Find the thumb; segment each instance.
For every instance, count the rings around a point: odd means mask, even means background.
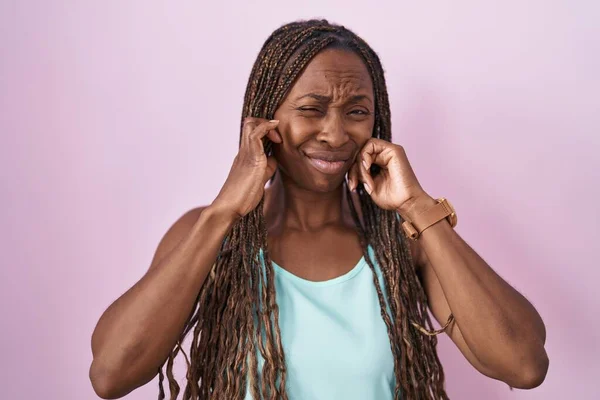
[[[274,156],[269,156],[267,159],[267,164],[264,175],[263,180],[263,185],[266,184],[268,180],[272,177],[275,172],[277,168],[277,161],[276,161]]]

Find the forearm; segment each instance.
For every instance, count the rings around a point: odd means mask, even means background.
[[[446,221],[442,221],[425,230],[418,240],[420,248],[425,254],[439,281],[445,296],[467,345],[479,360],[489,368],[503,373],[525,365],[528,368],[547,359],[544,348],[545,336],[545,328],[541,318],[535,309],[528,301],[497,274],[458,234]],[[410,218],[435,204],[435,200],[427,196],[415,202],[409,210],[402,210],[401,216]]]
[[[198,294],[215,261],[222,242],[233,223],[228,217],[209,207],[203,211],[187,236],[153,268],[148,271],[135,285],[112,304],[101,317],[92,337],[92,349],[94,357],[91,374],[101,375],[104,382],[109,381],[112,388],[117,387],[128,392],[152,379],[156,374],[159,366],[166,358],[175,345],[191,312]],[[127,393],[116,393],[121,396]]]

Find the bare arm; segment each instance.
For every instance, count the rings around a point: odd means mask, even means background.
[[[112,304],[102,315],[94,331],[92,338],[93,361],[89,373],[94,390],[102,398],[119,398],[153,379],[179,338],[199,292],[217,257],[220,246],[236,219],[231,213],[218,206],[193,209],[181,217],[169,230],[160,242],[148,271],[138,282]]]
[[[471,364],[485,375],[501,380],[514,387],[523,388],[534,388],[543,382],[548,366],[548,359],[544,346],[546,333],[544,324],[540,316],[528,300],[505,281],[470,247],[446,221],[442,221],[425,230],[416,244],[419,248],[419,262],[424,286],[432,313],[441,324],[445,323],[451,311],[455,317],[447,332]],[[415,215],[437,203],[432,198],[424,197],[415,202],[410,210],[404,211],[408,216]]]
[[[221,244],[234,223],[257,207],[264,193],[264,187],[275,171],[277,164],[273,156],[266,157],[263,143],[266,139],[280,144],[282,140],[276,129],[279,121],[270,121],[260,118],[245,118],[243,127],[241,144],[226,181],[216,199],[206,209],[195,209],[182,216],[167,232],[159,245],[148,272],[131,288],[111,305],[102,315],[92,336],[93,361],[89,373],[93,388],[99,396],[105,398],[119,398],[153,379],[175,345],[191,312],[198,294],[216,260]]]

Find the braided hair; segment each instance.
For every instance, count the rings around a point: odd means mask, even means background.
[[[279,310],[276,301],[274,271],[267,247],[267,232],[263,211],[264,195],[258,206],[234,225],[222,245],[216,262],[201,289],[178,342],[166,361],[166,371],[172,400],[178,397],[180,388],[173,375],[173,362],[180,350],[184,355],[187,366],[187,382],[183,395],[183,400],[214,399],[243,399],[248,386],[254,399],[287,400],[286,385],[287,372],[279,324]],[[407,240],[401,229],[402,219],[396,212],[379,208],[359,183],[357,193],[363,217],[361,221],[348,191],[349,207],[358,231],[365,258],[373,273],[373,279],[394,358],[395,399],[448,399],[444,386],[444,373],[436,351],[437,337],[426,329],[434,329],[427,310],[427,300],[414,266]],[[271,119],[298,76],[317,53],[327,48],[339,48],[354,52],[362,58],[373,82],[375,102],[375,120],[372,136],[391,142],[391,125],[390,110],[383,69],[377,54],[358,36],[346,27],[315,19],[288,23],[275,30],[264,44],[253,66],[245,94],[240,133],[244,118],[248,116]],[[193,335],[189,359],[180,344],[193,328]],[[165,399],[163,367],[159,371],[159,400]],[[381,268],[384,284],[382,288],[375,272],[375,264]],[[257,351],[264,359],[263,371],[258,370]],[[369,245],[374,249],[375,260],[371,259],[368,249]],[[273,152],[269,141],[266,148],[267,156]],[[377,174],[380,170],[375,164],[370,173]],[[389,304],[389,314],[386,309],[386,298]]]

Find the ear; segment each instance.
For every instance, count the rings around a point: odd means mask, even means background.
[[[267,137],[274,143],[282,143],[283,141],[281,136],[279,132],[276,127],[276,129],[273,129],[268,132]]]

